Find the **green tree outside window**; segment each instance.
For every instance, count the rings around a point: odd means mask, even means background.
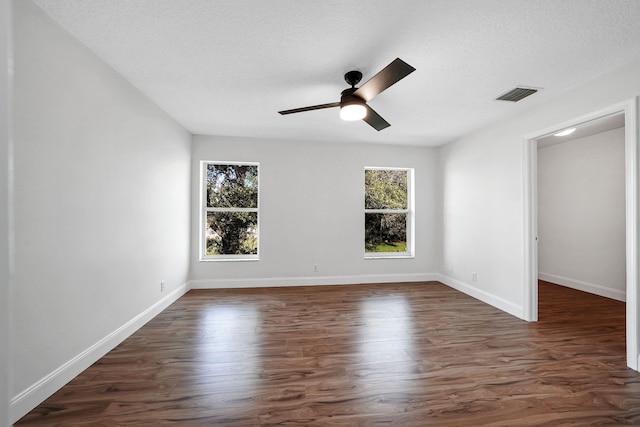
[[[205,256],[225,255],[258,255],[258,164],[229,164],[205,163],[206,195],[206,205]]]
[[[403,169],[365,169],[365,253],[407,253],[407,236],[409,212],[409,170]]]

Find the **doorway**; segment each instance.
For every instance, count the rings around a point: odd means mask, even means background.
[[[625,129],[624,135],[625,141],[625,218],[626,230],[625,235],[626,281],[625,287],[626,295],[626,337],[627,365],[634,370],[639,369],[639,339],[638,332],[639,310],[638,250],[639,246],[638,225],[638,139],[637,116],[637,99],[635,98],[626,102],[537,131],[524,137],[524,213],[525,233],[524,240],[525,270],[523,303],[523,312],[525,320],[538,321],[538,247],[537,152],[538,141],[545,137],[571,127],[577,127],[582,124],[592,122],[603,117],[618,115],[624,115]]]

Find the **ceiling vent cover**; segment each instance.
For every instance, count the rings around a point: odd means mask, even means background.
[[[506,101],[517,102],[537,92],[539,90],[530,88],[517,87],[500,96],[496,100],[502,101]]]

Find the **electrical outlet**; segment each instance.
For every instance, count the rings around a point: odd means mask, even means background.
[[[477,281],[477,274],[478,273],[474,272],[472,274],[472,279],[473,281]]]
[[[165,290],[165,281],[161,281],[160,284],[160,292],[164,292]]]
[[[318,272],[319,271],[318,268],[318,264],[314,264],[313,266],[313,270],[314,272]]]

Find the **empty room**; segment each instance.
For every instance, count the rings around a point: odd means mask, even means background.
[[[272,426],[529,426],[640,425],[639,175],[640,3],[635,0],[435,0],[398,2],[158,0],[12,0],[2,3],[3,43],[0,257],[0,425],[33,426]],[[576,127],[573,137],[560,134]]]

